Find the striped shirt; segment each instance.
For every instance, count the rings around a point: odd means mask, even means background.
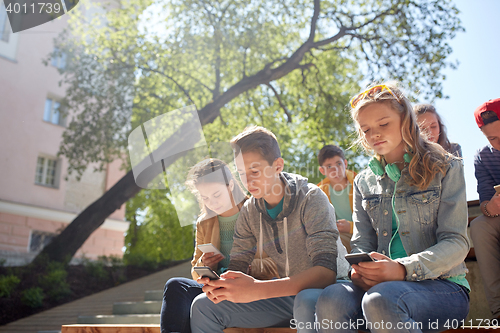
[[[500,151],[497,150],[490,145],[488,145],[478,150],[474,158],[475,176],[477,180],[477,191],[481,202],[488,200],[495,194],[494,186],[500,185]]]

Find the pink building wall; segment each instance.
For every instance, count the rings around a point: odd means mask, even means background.
[[[0,181],[0,256],[12,261],[12,264],[20,264],[36,255],[29,252],[29,242],[33,231],[57,233],[70,223],[75,216],[112,186],[123,176],[124,172],[119,170],[120,160],[108,165],[106,172],[98,173],[87,171],[80,182],[71,177],[66,181],[68,163],[64,157],[59,158],[61,163],[58,188],[35,184],[37,159],[40,155],[56,158],[65,127],[43,121],[45,102],[47,98],[58,99],[64,97],[65,87],[58,87],[61,77],[56,68],[50,65],[46,66],[41,62],[53,51],[54,46],[53,41],[67,24],[67,15],[63,16],[53,21],[12,35],[8,44],[0,39],[0,170],[2,174]],[[121,255],[124,241],[124,233],[128,227],[128,222],[124,221],[125,209],[124,204],[120,209],[114,212],[99,229],[95,231],[78,252],[76,257],[84,253],[87,257],[95,258],[99,255]],[[15,45],[14,56],[4,50]]]

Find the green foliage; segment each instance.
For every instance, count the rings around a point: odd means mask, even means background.
[[[103,261],[99,260],[95,261],[89,260],[83,262],[85,269],[89,275],[99,280],[104,280],[108,278],[109,278],[109,276],[108,272],[105,268],[105,264]]]
[[[62,104],[65,111],[74,115],[64,134],[59,153],[68,159],[68,172],[80,175],[91,164],[102,170],[113,160],[123,157],[128,145],[127,137],[134,128],[166,112],[194,104],[202,117],[203,131],[208,145],[226,141],[250,124],[264,125],[275,133],[280,143],[287,170],[307,176],[312,183],[322,179],[317,170],[317,153],[324,144],[334,143],[344,148],[351,168],[358,171],[365,162],[362,151],[349,148],[356,135],[347,108],[350,97],[370,80],[400,79],[416,99],[442,97],[443,70],[457,65],[447,59],[452,50],[447,42],[463,29],[457,16],[458,12],[451,0],[330,0],[316,1],[294,0],[217,1],[185,0],[126,0],[90,21],[79,8],[70,12],[70,29],[56,40],[57,49],[69,55],[62,82],[68,88]],[[192,228],[180,228],[171,199],[178,205],[185,205],[161,190],[146,190],[127,204],[127,219],[132,222],[126,237],[125,263],[148,265],[189,257],[192,251]],[[214,105],[212,113],[204,114]]]
[[[13,275],[10,275],[6,276],[2,275],[1,277],[0,275],[0,297],[4,297],[9,298],[12,293],[20,282],[20,280],[17,276]]]
[[[38,287],[33,287],[26,290],[21,293],[21,301],[23,304],[33,308],[41,307],[43,304],[43,300],[45,297],[42,288]]]
[[[108,10],[105,15],[95,15],[92,22],[78,10],[71,11],[70,30],[56,41],[58,49],[70,55],[64,74],[68,88],[64,102],[67,111],[75,114],[65,133],[60,153],[69,159],[69,172],[81,173],[90,163],[97,163],[99,170],[116,158],[122,158],[127,145],[127,136],[133,128],[161,114],[194,103],[198,110],[220,99],[225,101],[216,121],[203,129],[213,142],[226,140],[248,124],[260,124],[276,131],[292,167],[303,167],[312,160],[321,144],[334,142],[348,149],[354,132],[346,108],[350,96],[359,90],[359,83],[368,80],[399,79],[418,97],[442,97],[443,69],[457,65],[447,59],[452,50],[447,42],[463,29],[457,16],[458,12],[451,0],[381,0],[376,2],[363,0],[332,0],[315,2],[302,0],[234,2],[189,0],[155,1],[130,0],[121,2],[119,7]],[[275,76],[252,86],[261,72],[275,70]],[[347,153],[357,168],[359,150]]]
[[[70,286],[66,280],[67,276],[67,272],[65,269],[63,264],[56,262],[49,262],[45,274],[39,278],[39,284],[42,289],[46,292],[46,294],[50,299],[57,300],[61,299],[70,294],[71,292]]]
[[[143,190],[128,202],[126,217],[131,223],[125,238],[125,243],[126,249],[124,255],[124,261],[126,265],[134,265],[146,267],[156,267],[160,264],[178,260],[186,259],[192,256],[194,240],[192,226],[181,227],[174,208],[170,200],[168,199],[167,192],[163,190]]]

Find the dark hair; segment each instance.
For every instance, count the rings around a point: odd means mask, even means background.
[[[446,126],[444,125],[442,120],[438,113],[433,105],[429,104],[418,104],[414,106],[414,111],[417,116],[422,115],[426,113],[431,113],[435,115],[438,121],[439,128],[440,134],[437,143],[443,147],[448,152],[452,153],[451,148],[451,144],[447,136]]]
[[[230,143],[237,157],[240,152],[243,154],[249,152],[258,152],[271,166],[276,159],[281,157],[280,149],[276,137],[272,132],[261,126],[252,126],[246,128],[239,134],[233,138]]]
[[[236,206],[247,197],[229,169],[228,165],[221,160],[211,158],[202,161],[193,166],[188,173],[187,179],[185,183],[192,193],[197,197],[201,211],[200,216],[205,216],[209,214],[212,216],[218,215],[204,205],[196,186],[201,183],[217,183],[229,186],[231,180],[233,180],[234,186],[232,193],[233,205]]]
[[[335,145],[325,145],[320,151],[318,155],[318,158],[319,166],[322,166],[325,160],[338,156],[340,156],[344,161],[345,159],[344,151],[339,147]]]

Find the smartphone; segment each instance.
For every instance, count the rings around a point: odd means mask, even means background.
[[[202,266],[204,267],[194,267],[194,271],[200,276],[203,277],[207,277],[212,280],[216,280],[220,279],[220,278],[217,273],[213,271],[210,267]]]
[[[351,265],[355,264],[359,264],[357,263],[362,262],[376,261],[367,253],[356,253],[354,254],[347,254],[346,253],[345,258]]]
[[[217,254],[223,255],[222,254],[212,243],[208,243],[206,244],[202,244],[198,245],[198,248],[204,253],[208,253],[213,252],[215,256]]]
[[[498,192],[500,195],[500,184],[495,186],[494,187],[494,188],[497,194]]]

